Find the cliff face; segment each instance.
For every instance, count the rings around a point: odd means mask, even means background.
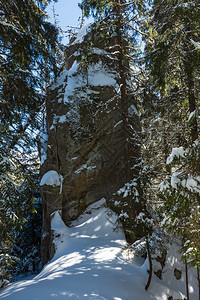
[[[90,33],[83,37],[86,27],[78,35],[76,39],[66,50],[66,60],[64,69],[56,83],[49,88],[48,97],[46,104],[46,116],[47,144],[42,158],[41,173],[41,193],[43,201],[43,230],[41,252],[43,265],[52,257],[54,252],[50,225],[51,213],[59,209],[64,223],[69,225],[71,221],[77,218],[88,205],[104,197],[108,202],[113,198],[113,194],[127,181],[124,163],[125,148],[121,106],[120,101],[119,75],[116,65],[116,59],[103,49],[102,45],[94,44],[84,63],[84,55],[79,53],[87,46],[87,37]],[[139,130],[139,118],[134,103],[134,97],[129,94],[129,112],[131,119],[132,130],[136,132]],[[133,150],[135,161],[140,154],[136,144]]]

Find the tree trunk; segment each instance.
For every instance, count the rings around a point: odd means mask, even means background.
[[[199,300],[200,300],[200,279],[199,270],[199,266],[197,266],[197,276],[198,284],[199,296]]]
[[[167,159],[169,155],[169,146],[167,142],[167,138],[168,136],[166,131],[165,120],[163,120],[163,140],[164,150],[165,166],[167,174],[171,174],[171,168],[169,164],[166,164]]]
[[[194,112],[196,109],[196,103],[195,92],[194,76],[192,67],[189,60],[189,57],[187,57],[185,63],[185,69],[187,82],[188,88],[188,95],[189,109],[190,113]],[[198,127],[196,114],[195,114],[192,119],[192,123],[190,127],[191,133],[191,141],[193,142],[196,140],[198,140]],[[198,174],[200,171],[200,158],[199,156],[194,167],[194,172],[195,170]]]
[[[135,175],[131,169],[131,148],[130,133],[128,125],[128,117],[129,119],[128,110],[129,106],[128,104],[127,87],[126,72],[126,68],[125,45],[126,47],[125,41],[123,38],[123,24],[122,7],[121,0],[115,0],[114,12],[116,16],[116,27],[118,52],[119,50],[118,58],[118,62],[120,78],[121,103],[122,118],[123,122],[124,145],[124,162],[125,166],[126,178],[127,182],[131,180]],[[129,200],[129,220],[132,227],[137,216],[136,206],[131,196]]]
[[[122,8],[121,4],[121,0],[115,0],[115,4],[116,22],[116,27],[117,37],[118,49],[119,53],[118,60],[120,76],[120,80],[121,102],[122,115],[123,125],[123,129],[124,137],[125,149],[124,160],[126,168],[126,174],[128,181],[132,178],[131,174],[130,157],[130,141],[128,125],[128,107],[127,86],[126,77],[125,62],[124,43],[122,33],[122,14],[121,10]]]
[[[188,90],[188,95],[189,109],[190,113],[191,113],[196,110],[196,102],[194,90],[195,90],[194,79],[194,77],[192,67],[190,63],[189,57],[187,57],[184,63],[185,68],[186,78]],[[191,126],[191,138],[192,142],[193,142],[198,139],[198,130],[196,114],[193,118]]]
[[[147,244],[147,251],[149,263],[149,275],[147,283],[145,287],[146,292],[147,291],[150,285],[152,277],[152,261],[150,249],[148,238],[148,236],[146,240]]]
[[[187,261],[185,258],[185,265],[186,279],[186,290],[187,300],[189,300],[189,290],[188,275],[188,268]]]

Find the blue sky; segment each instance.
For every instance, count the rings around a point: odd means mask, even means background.
[[[54,4],[56,14],[58,14],[57,18],[59,22],[59,26],[63,29],[61,30],[66,30],[70,28],[66,26],[78,26],[80,25],[81,11],[77,4],[81,2],[81,0],[58,0],[58,2],[53,4],[52,2],[48,7],[47,12],[51,18],[49,19],[53,22],[54,22],[53,17],[53,15],[52,8]],[[67,38],[63,38],[63,43],[67,43]]]

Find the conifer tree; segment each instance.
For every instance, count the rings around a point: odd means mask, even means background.
[[[44,100],[44,93],[45,83],[56,70],[56,65],[54,57],[54,51],[56,46],[58,33],[56,28],[46,20],[46,15],[44,10],[47,4],[45,0],[35,1],[19,0],[21,1],[1,1],[0,6],[0,40],[1,44],[0,53],[0,86],[1,130],[1,144],[5,148],[12,148],[25,133],[29,127],[37,125],[37,114],[40,109],[41,104]]]
[[[37,152],[38,134],[38,130],[41,120],[41,109],[45,99],[45,89],[48,81],[53,79],[57,72],[57,67],[55,57],[56,46],[58,42],[58,30],[50,23],[47,20],[45,9],[50,1],[40,0],[26,0],[6,1],[2,0],[0,3],[0,183],[1,187],[0,196],[0,227],[1,243],[0,247],[1,265],[1,270],[8,268],[5,264],[8,257],[12,257],[11,252],[16,235],[30,212],[37,188],[36,179],[38,175],[39,161]],[[10,272],[2,273],[0,275],[8,278]]]
[[[182,252],[183,258],[186,264],[186,271],[189,262],[198,267],[199,247],[198,239],[199,229],[198,221],[199,215],[199,152],[198,129],[198,106],[199,84],[198,80],[199,74],[199,30],[200,24],[199,20],[200,10],[200,6],[198,1],[193,1],[189,2],[183,1],[164,1],[154,0],[152,10],[152,23],[150,24],[152,43],[147,45],[147,65],[150,70],[158,96],[162,102],[163,109],[163,113],[159,115],[173,134],[174,138],[172,144],[167,138],[167,153],[172,148],[171,154],[167,157],[166,168],[168,174],[160,187],[160,194],[165,218],[163,224],[181,238],[182,242]],[[186,282],[188,300],[189,295],[187,283]]]
[[[198,1],[193,1],[189,3],[185,3],[185,1],[160,1],[158,0],[153,2],[152,13],[152,24],[153,28],[152,33],[153,42],[147,51],[149,56],[148,64],[152,75],[160,93],[162,101],[167,104],[164,107],[165,115],[171,115],[175,122],[186,137],[187,144],[193,142],[198,138],[197,119],[197,114],[199,87],[198,79],[199,61],[199,49],[198,45],[199,41],[199,19],[200,9]],[[188,131],[188,125],[187,120],[190,113],[193,113],[189,123],[190,133]],[[184,132],[182,129],[184,126]]]
[[[123,0],[107,1],[103,1],[83,0],[80,6],[86,17],[92,15],[95,19],[99,34],[99,41],[103,41],[105,45],[105,50],[109,52],[110,57],[116,60],[117,71],[119,75],[120,97],[120,106],[123,125],[124,145],[124,162],[126,173],[126,180],[127,184],[116,193],[116,198],[125,198],[119,202],[120,218],[124,226],[127,237],[129,241],[133,240],[137,237],[145,235],[149,224],[146,210],[145,185],[149,181],[143,168],[141,150],[141,127],[139,117],[137,110],[137,102],[135,98],[133,84],[131,78],[134,74],[131,71],[131,65],[135,71],[139,58],[140,54],[137,41],[138,35],[141,32],[139,27],[145,11],[145,1],[135,1],[131,2]],[[135,108],[134,113],[130,117],[130,94],[134,100]],[[131,121],[138,119],[138,125],[137,129],[131,126]],[[136,218],[140,213],[144,213],[141,218]]]

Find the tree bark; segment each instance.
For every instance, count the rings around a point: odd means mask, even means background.
[[[199,296],[199,300],[200,300],[200,279],[199,270],[199,266],[197,266],[197,276],[198,284]]]
[[[121,103],[122,118],[123,122],[124,146],[124,162],[125,166],[126,178],[127,182],[131,180],[137,174],[133,174],[131,167],[131,146],[130,133],[128,123],[129,119],[128,110],[129,107],[127,91],[126,65],[127,61],[125,54],[125,49],[126,45],[125,40],[123,37],[123,24],[122,5],[121,0],[115,0],[114,12],[116,16],[116,29],[118,49],[119,52],[118,57],[118,62],[120,78]],[[131,226],[133,225],[137,216],[137,211],[135,203],[130,196],[129,203],[129,219]]]
[[[150,285],[152,277],[152,261],[150,249],[148,238],[146,239],[147,245],[147,251],[149,263],[149,275],[147,283],[145,287],[146,292],[147,291]]]
[[[165,120],[163,120],[163,140],[164,150],[165,166],[167,174],[171,174],[171,168],[169,164],[166,164],[167,159],[169,155],[169,147],[167,142],[167,138],[168,136],[166,131]]]
[[[189,289],[188,274],[188,268],[187,261],[185,258],[185,265],[186,279],[186,290],[187,300],[189,300]]]
[[[129,134],[128,125],[128,107],[127,86],[126,77],[125,62],[124,43],[122,33],[122,26],[123,28],[122,19],[122,14],[121,10],[122,8],[121,4],[121,0],[115,0],[115,4],[116,22],[116,29],[117,37],[118,49],[119,53],[118,60],[120,76],[120,82],[121,100],[122,118],[123,122],[123,126],[124,140],[125,146],[124,163],[125,161],[127,179],[130,180],[131,178],[130,154]]]
[[[194,78],[193,71],[188,55],[187,55],[186,59],[184,63],[185,70],[186,76],[187,85],[188,91],[188,97],[189,109],[190,113],[191,113],[196,110],[196,102],[194,90],[195,90]],[[198,139],[198,131],[197,120],[196,115],[194,115],[191,126],[191,138],[192,142],[193,142]]]

